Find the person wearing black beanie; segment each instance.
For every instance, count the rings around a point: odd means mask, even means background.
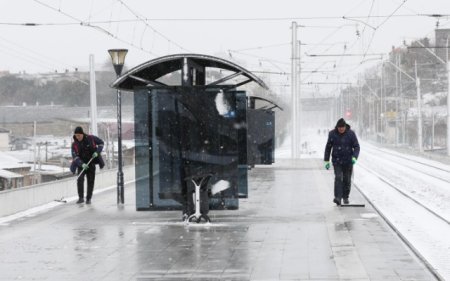
[[[341,118],[337,121],[336,126],[336,128],[342,127],[346,127],[347,124],[346,123],[344,119],[342,118]]]
[[[84,203],[84,178],[87,177],[87,185],[86,204],[91,204],[91,200],[94,188],[96,164],[103,168],[104,164],[103,160],[100,154],[103,149],[104,143],[101,139],[93,135],[88,135],[84,133],[83,128],[78,126],[74,131],[73,141],[71,150],[73,159],[71,167],[72,174],[77,171],[78,176],[77,181],[77,185],[79,200],[78,198],[77,204]]]
[[[360,147],[358,140],[355,133],[342,117],[337,122],[334,130],[331,130],[329,133],[324,155],[325,167],[328,171],[330,167],[330,154],[331,156],[335,175],[334,188],[334,197],[333,202],[340,206],[343,198],[344,204],[349,204],[349,198],[353,165],[355,165],[359,155]]]
[[[74,133],[75,134],[84,134],[82,127],[79,126],[75,128]]]

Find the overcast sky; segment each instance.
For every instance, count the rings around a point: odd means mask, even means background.
[[[388,53],[392,46],[401,46],[403,41],[427,36],[433,38],[437,19],[419,15],[424,14],[450,14],[450,0],[316,0],[312,1],[294,0],[231,0],[225,1],[203,0],[166,0],[162,1],[112,0],[30,0],[10,1],[2,0],[0,12],[0,70],[38,72],[72,70],[76,67],[82,70],[87,68],[89,54],[94,54],[98,69],[108,67],[109,59],[107,50],[111,48],[129,48],[126,65],[130,68],[153,58],[169,54],[190,52],[218,55],[230,55],[250,70],[261,71],[290,72],[291,42],[291,22],[295,21],[302,26],[298,32],[298,38],[304,44],[301,51],[304,70],[336,70],[327,74],[303,74],[304,79],[317,81],[339,76],[341,80],[351,80],[364,68],[374,64],[372,59],[360,65],[361,61],[374,58],[373,53]],[[364,57],[308,57],[307,54],[344,54],[368,54]],[[450,17],[441,17],[438,24],[442,28],[450,28]],[[288,83],[288,77],[281,76],[272,79]],[[44,24],[39,26],[13,25],[25,23]]]

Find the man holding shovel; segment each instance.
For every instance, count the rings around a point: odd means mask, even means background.
[[[96,164],[99,164],[101,170],[104,166],[104,162],[100,154],[103,149],[104,143],[101,139],[93,135],[86,135],[83,131],[82,127],[76,127],[73,138],[72,149],[71,149],[73,160],[71,167],[73,174],[77,170],[78,177],[77,178],[77,185],[79,200],[78,198],[77,204],[84,203],[84,177],[87,176],[87,187],[86,204],[91,204],[91,200],[94,188]]]
[[[334,130],[330,130],[324,154],[325,168],[330,169],[330,154],[331,156],[335,175],[334,190],[334,197],[333,202],[340,207],[342,199],[344,204],[349,204],[349,197],[351,185],[351,178],[353,169],[353,165],[355,165],[359,155],[360,150],[360,146],[356,135],[349,125],[342,117],[337,123]]]

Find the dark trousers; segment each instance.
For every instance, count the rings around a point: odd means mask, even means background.
[[[77,182],[78,194],[79,198],[83,198],[84,196],[84,179],[86,176],[87,180],[87,192],[86,199],[89,200],[92,198],[93,190],[94,190],[95,174],[95,165],[91,164],[90,166],[89,164],[89,169],[84,171],[82,175],[78,178]],[[82,170],[80,167],[78,170],[79,175]]]
[[[350,193],[351,183],[352,170],[353,166],[352,164],[346,165],[334,164],[335,181],[334,186],[334,197],[337,198],[348,198]]]

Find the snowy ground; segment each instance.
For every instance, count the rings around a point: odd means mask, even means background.
[[[355,167],[353,182],[361,191],[392,225],[395,229],[427,262],[444,280],[450,280],[450,166],[424,158],[397,152],[391,149],[378,148],[360,139],[361,149],[360,157]],[[319,134],[317,129],[312,130],[305,130],[300,142],[308,145],[303,145],[301,158],[323,158],[327,135]],[[290,154],[290,142],[286,141],[276,152],[276,158],[288,158]]]
[[[329,130],[324,128],[320,130],[320,134],[318,129],[305,129],[301,137],[300,142],[301,154],[301,158],[323,158],[324,149],[326,144]],[[275,160],[280,159],[291,158],[291,137],[286,137],[284,143],[275,150]]]
[[[400,234],[427,262],[445,280],[450,280],[450,166],[438,162],[388,149],[376,147],[361,140],[361,154],[355,167],[353,182]],[[322,159],[327,138],[328,131],[324,129],[305,129],[300,141],[301,153],[301,158],[315,158]],[[290,158],[291,143],[289,138],[275,152],[275,159]],[[9,153],[26,162],[33,153],[16,152]],[[55,142],[54,146],[61,146],[61,142]],[[68,147],[60,149],[68,151]],[[49,151],[54,151],[49,145]]]
[[[380,150],[366,143],[362,143],[362,149],[359,163],[355,169],[354,182],[359,189],[364,193],[379,210],[393,225],[396,229],[437,272],[445,280],[450,280],[450,226],[450,166],[433,161],[403,154],[388,150]]]

